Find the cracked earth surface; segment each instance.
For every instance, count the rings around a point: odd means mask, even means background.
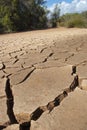
[[[77,65],[77,73],[79,77],[79,86],[75,90],[75,91],[70,93],[63,101],[60,106],[56,107],[49,113],[49,111],[44,112],[39,119],[35,121],[31,121],[31,130],[58,130],[56,129],[63,130],[87,130],[87,115],[86,117],[87,109],[87,53],[87,29],[49,29],[51,30],[38,31],[34,31],[22,33],[8,34],[0,36],[0,122],[1,126],[4,122],[8,121],[8,117],[6,113],[6,104],[5,85],[5,77],[8,76],[11,82],[11,86],[14,96],[14,112],[17,116],[20,112],[22,117],[28,113],[27,116],[36,110],[40,106],[44,106],[51,101],[56,97],[65,89],[69,87],[73,80],[73,76],[71,74],[73,65]],[[19,125],[11,125],[4,129],[9,130],[15,130],[19,129]]]

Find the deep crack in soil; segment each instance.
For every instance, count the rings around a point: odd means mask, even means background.
[[[38,107],[38,108],[29,115],[30,114],[25,114],[25,118],[21,113],[21,115],[19,114],[15,116],[13,109],[14,103],[14,97],[12,93],[12,91],[10,85],[10,80],[7,76],[6,86],[6,90],[5,88],[7,99],[7,112],[9,119],[9,121],[7,125],[6,123],[1,125],[0,126],[1,130],[2,129],[6,127],[7,127],[12,124],[16,124],[18,123],[20,124],[19,127],[20,125],[19,129],[21,130],[25,130],[23,129],[28,130],[30,130],[31,124],[31,120],[35,120],[34,121],[38,120],[43,113],[48,110],[50,114],[50,112],[56,107],[59,106],[61,102],[64,98],[68,96],[68,92],[69,93],[75,90],[76,87],[79,86],[78,75],[75,76],[73,81],[69,87],[69,88],[66,89],[52,101],[51,100],[48,104],[47,102],[47,105]]]

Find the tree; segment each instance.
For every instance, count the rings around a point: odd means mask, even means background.
[[[57,23],[60,15],[60,9],[58,4],[56,4],[53,11],[51,15],[51,19],[52,27],[57,27]]]
[[[47,19],[46,14],[46,12],[44,7],[45,1],[43,0],[3,0],[5,1],[1,0],[0,1],[0,22],[4,27],[5,31],[9,32],[18,31],[22,31],[34,29],[38,29],[39,27],[39,29],[47,27],[46,26]]]

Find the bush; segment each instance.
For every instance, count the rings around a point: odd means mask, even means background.
[[[0,34],[4,33],[4,28],[1,22],[0,24]]]
[[[82,14],[75,13],[73,14],[69,14],[63,15],[60,19],[60,26],[64,26],[70,28],[77,27],[82,28],[87,27],[87,18],[82,15]]]
[[[47,16],[46,11],[44,7],[45,0],[23,0],[25,1],[21,0],[0,0],[0,21],[2,26],[1,31],[2,33],[2,30],[6,33],[9,32],[14,32],[25,31],[35,29],[41,29],[46,28],[47,24]],[[3,29],[3,28],[4,26],[4,30]]]
[[[82,27],[80,28],[84,27],[84,22],[83,18],[79,15],[80,16],[75,16],[71,18],[67,23],[66,21],[66,25],[68,28],[77,27]]]

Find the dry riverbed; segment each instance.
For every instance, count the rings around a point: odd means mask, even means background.
[[[30,130],[87,130],[87,115],[86,117],[87,109],[87,29],[68,29],[61,28],[57,29],[52,29],[46,30],[34,31],[19,33],[0,35],[0,130],[2,129],[2,125],[9,120],[6,111],[7,110],[6,103],[5,85],[6,81],[6,76],[9,77],[14,97],[14,111],[15,115],[22,113],[21,114],[21,118],[28,113],[29,115],[36,110],[39,106],[46,106],[49,102],[54,100],[57,96],[61,94],[65,89],[69,87],[75,77],[71,75],[72,71],[72,67],[74,64],[77,68],[77,72],[79,79],[79,84],[77,88],[73,92],[69,93],[67,97],[56,107],[55,106],[49,114],[49,110],[44,107],[44,111],[42,115],[35,121],[31,121],[31,126]],[[3,129],[8,130],[18,130],[20,125],[16,124],[15,125],[11,125]]]

